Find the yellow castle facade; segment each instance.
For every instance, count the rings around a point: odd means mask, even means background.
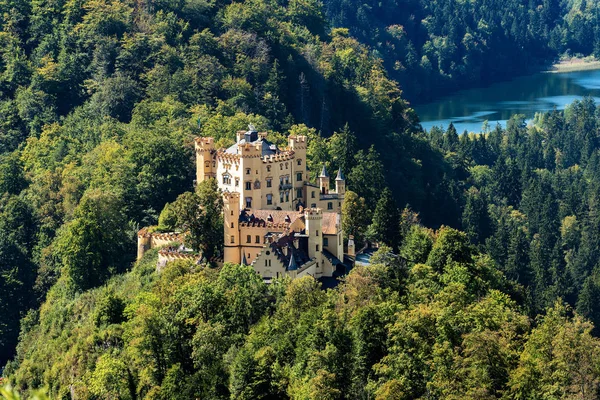
[[[345,273],[343,234],[341,226],[341,207],[346,190],[343,172],[338,171],[335,181],[335,190],[330,189],[330,178],[324,166],[318,178],[318,184],[310,183],[306,160],[307,136],[289,136],[287,148],[279,148],[268,140],[266,133],[259,133],[250,126],[248,131],[238,131],[236,143],[228,148],[215,149],[214,138],[202,137],[195,139],[196,163],[196,183],[212,178],[216,179],[223,194],[224,204],[224,245],[223,262],[251,265],[265,280],[286,276],[294,278],[309,275],[319,278],[333,277]],[[164,241],[165,234],[149,234],[142,230],[138,236],[138,259],[149,248]],[[186,256],[173,249],[159,251],[159,264]],[[349,252],[353,255],[353,243],[349,243]]]

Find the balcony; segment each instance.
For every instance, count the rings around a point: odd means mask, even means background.
[[[292,189],[293,186],[291,182],[290,184],[289,182],[287,183],[280,183],[279,188],[279,190],[287,190]]]

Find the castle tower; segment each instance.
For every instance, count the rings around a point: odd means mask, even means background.
[[[353,235],[349,235],[348,241],[348,245],[347,252],[348,256],[355,257],[356,255],[355,244]]]
[[[335,180],[336,188],[336,192],[341,198],[345,193],[346,187],[344,174],[343,174],[341,167],[338,171],[337,176]]]
[[[146,227],[138,232],[138,241],[137,256],[137,260],[140,260],[143,256],[147,250],[151,249],[151,235],[147,233]]]
[[[225,191],[223,195],[224,204],[223,208],[224,220],[224,262],[229,262],[238,264],[241,262],[240,245],[239,221],[240,211],[240,194],[236,192],[231,192]]]
[[[216,164],[215,155],[214,138],[205,137],[199,137],[195,139],[196,162],[196,185],[208,178],[214,178],[216,175]]]
[[[307,137],[302,135],[296,136],[291,134],[288,138],[288,149],[294,152],[294,158],[291,163],[292,167],[292,172],[291,177],[294,189],[293,194],[293,198],[296,204],[302,203],[306,205],[306,199],[302,198],[303,194],[304,183],[309,181],[306,158],[307,146]]]
[[[329,180],[329,176],[327,171],[325,165],[323,165],[322,170],[319,176],[320,189],[322,194],[326,194],[329,193],[329,184],[330,184]]]
[[[305,230],[308,237],[308,254],[310,258],[315,258],[319,264],[317,270],[319,275],[323,273],[321,265],[322,259],[322,223],[323,215],[321,209],[317,208],[310,208],[305,211]]]

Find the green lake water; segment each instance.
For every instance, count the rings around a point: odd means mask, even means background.
[[[483,122],[487,120],[491,129],[499,122],[503,127],[512,114],[524,114],[528,120],[533,118],[535,113],[552,110],[553,108],[562,109],[575,100],[588,96],[593,97],[600,105],[600,70],[563,73],[540,73],[522,77],[484,87],[460,91],[427,104],[422,104],[414,106],[424,129],[428,130],[435,126],[446,128],[452,122],[459,133],[466,131],[481,132]]]

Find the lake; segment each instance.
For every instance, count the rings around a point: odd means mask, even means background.
[[[554,108],[563,109],[570,103],[586,96],[592,96],[600,105],[600,70],[562,73],[540,73],[522,77],[484,87],[460,91],[427,104],[414,105],[414,108],[420,118],[423,128],[427,130],[434,126],[441,126],[446,128],[452,121],[458,132],[468,131],[480,132],[483,122],[487,120],[492,130],[498,122],[505,127],[506,120],[515,114],[524,114],[527,119],[532,119],[537,112],[548,111]]]

